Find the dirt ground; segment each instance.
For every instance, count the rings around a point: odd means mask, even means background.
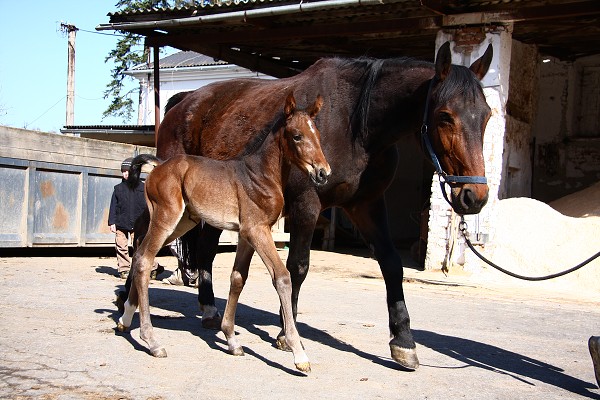
[[[361,251],[350,254],[312,251],[310,274],[302,289],[298,327],[313,368],[307,376],[295,370],[291,353],[280,352],[273,345],[278,330],[278,300],[264,265],[255,257],[248,282],[240,300],[236,330],[247,354],[243,357],[229,356],[222,333],[201,328],[195,288],[173,287],[154,281],[150,288],[152,320],[159,339],[167,349],[167,359],[153,359],[140,339],[137,315],[131,332],[123,335],[115,330],[118,314],[113,299],[124,283],[116,277],[115,258],[108,256],[53,257],[29,256],[0,257],[0,397],[14,399],[301,399],[535,399],[600,398],[586,344],[590,335],[600,335],[600,303],[599,296],[581,291],[560,292],[541,283],[523,285],[495,282],[493,274],[477,277],[458,274],[446,276],[439,271],[422,272],[405,267],[405,290],[421,367],[415,372],[403,371],[390,359],[384,285],[376,262]],[[223,252],[215,260],[215,292],[219,309],[223,311],[234,253]],[[165,278],[177,266],[174,257],[165,256],[158,259],[168,270],[158,278]],[[288,253],[281,249],[280,254],[284,260]]]

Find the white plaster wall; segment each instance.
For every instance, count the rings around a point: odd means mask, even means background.
[[[483,149],[489,189],[489,201],[480,214],[464,216],[469,228],[471,240],[475,242],[487,242],[493,234],[492,225],[494,218],[494,208],[498,201],[498,194],[502,176],[502,156],[504,148],[505,116],[508,93],[512,39],[508,29],[493,32],[488,32],[484,41],[469,55],[453,53],[452,57],[453,63],[469,66],[484,53],[490,43],[493,45],[494,54],[489,71],[482,81],[487,102],[493,111],[485,131]],[[427,252],[425,263],[425,269],[438,269],[455,263],[464,264],[466,270],[470,264],[478,265],[478,263],[469,263],[470,254],[464,252],[464,240],[458,236],[458,217],[444,199],[437,178],[435,176],[432,182],[432,191]],[[436,51],[445,42],[452,39],[454,33],[441,31],[436,40]]]

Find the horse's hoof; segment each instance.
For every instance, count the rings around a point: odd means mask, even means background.
[[[400,365],[404,368],[412,371],[416,370],[419,366],[419,361],[416,353],[416,349],[412,348],[404,348],[394,345],[390,345],[391,353],[392,358]]]
[[[216,330],[220,330],[221,326],[222,319],[220,314],[218,312],[215,316],[209,317],[204,317],[203,315],[201,322],[203,328],[207,329]]]
[[[310,362],[303,362],[301,363],[296,363],[295,365],[298,370],[306,373],[311,372]]]
[[[591,336],[588,341],[588,348],[592,359],[596,380],[599,387],[600,387],[600,337],[596,336]]]
[[[276,343],[276,348],[283,351],[290,352],[291,352],[291,348],[288,345],[285,340],[285,336],[281,336],[277,338]]]
[[[238,347],[233,349],[232,349],[229,351],[231,355],[236,356],[245,356],[245,355],[244,351],[242,347]]]
[[[118,331],[123,332],[127,332],[129,328],[130,327],[124,326],[120,321],[119,323],[118,321],[117,326]]]
[[[160,348],[152,350],[151,349],[151,353],[154,357],[159,358],[165,358],[167,357],[167,353],[165,349],[162,347],[160,347]]]

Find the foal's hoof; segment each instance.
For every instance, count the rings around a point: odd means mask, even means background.
[[[216,330],[220,330],[221,326],[222,319],[220,314],[218,312],[217,314],[211,317],[204,317],[203,315],[201,322],[203,328],[207,329]]]
[[[416,370],[419,366],[419,361],[416,353],[416,349],[407,348],[403,348],[395,345],[390,345],[391,353],[392,358],[399,364],[404,368],[410,370]]]
[[[166,350],[162,347],[160,347],[156,349],[151,349],[151,353],[154,357],[159,358],[166,358],[167,356]]]
[[[121,332],[127,332],[129,329],[129,327],[125,326],[120,322],[118,322],[117,325],[117,330]]]
[[[291,349],[286,342],[285,337],[286,336],[279,336],[276,341],[276,345],[277,349],[288,352],[291,352]]]
[[[301,363],[296,363],[295,365],[298,370],[306,373],[311,372],[310,362],[303,362]]]
[[[235,347],[237,348],[230,349],[229,352],[231,355],[236,356],[245,356],[245,353],[242,347]]]

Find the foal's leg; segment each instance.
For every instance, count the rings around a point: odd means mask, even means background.
[[[237,247],[235,260],[230,279],[230,291],[221,325],[221,329],[225,335],[227,340],[229,352],[234,355],[239,356],[244,355],[244,351],[235,336],[235,314],[240,295],[248,276],[249,267],[254,250],[248,242],[240,236]]]
[[[156,357],[167,357],[166,351],[155,338],[151,322],[150,315],[148,288],[150,280],[150,274],[156,256],[167,240],[170,232],[160,229],[156,229],[151,222],[148,234],[142,243],[139,250],[134,256],[135,263],[133,264],[134,272],[134,276],[133,285],[138,293],[139,299],[140,337],[148,344],[151,354]]]
[[[310,372],[310,362],[303,348],[297,328],[293,317],[291,297],[291,283],[290,274],[277,253],[269,227],[254,227],[247,237],[247,239],[259,255],[269,271],[274,286],[278,294],[280,301],[280,308],[282,317],[286,343],[292,351],[294,356],[294,361],[297,369],[304,372]]]
[[[315,192],[311,191],[296,197],[293,201],[288,204],[288,217],[290,233],[290,237],[289,250],[287,262],[287,268],[290,273],[292,289],[291,303],[294,322],[297,318],[297,314],[299,295],[301,287],[309,271],[310,257],[310,249],[314,231],[320,212],[321,204]],[[282,329],[278,335],[276,344],[279,349],[289,351],[290,350],[286,343],[284,330]],[[283,318],[280,313],[281,324],[283,329]]]
[[[166,357],[167,355],[165,350],[155,338],[150,319],[148,288],[150,277],[150,272],[154,263],[155,256],[162,247],[169,233],[164,231],[159,232],[151,225],[149,231],[149,235],[144,238],[138,250],[134,255],[131,269],[133,282],[132,283],[127,300],[124,304],[124,314],[119,318],[118,327],[119,331],[126,331],[130,326],[136,309],[139,304],[140,326],[140,336],[148,345],[152,355],[156,357]]]
[[[392,242],[388,226],[386,205],[383,196],[371,201],[358,203],[351,207],[345,208],[365,240],[372,248],[380,266],[386,286],[387,302],[389,317],[389,327],[392,338],[389,344],[393,359],[405,368],[413,370],[419,367],[419,363],[416,352],[416,346],[410,328],[410,320],[405,301],[402,283],[403,279],[403,268],[401,259]]]

